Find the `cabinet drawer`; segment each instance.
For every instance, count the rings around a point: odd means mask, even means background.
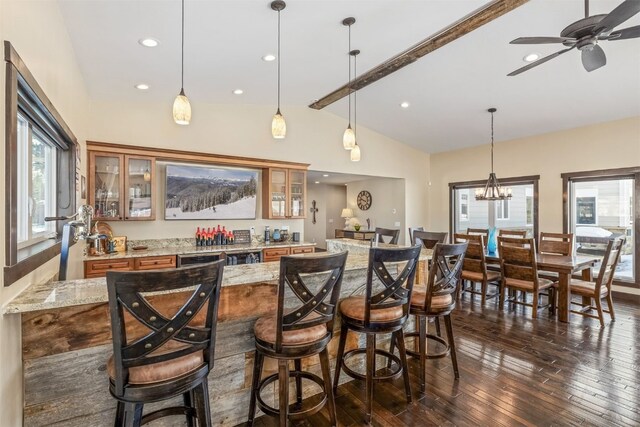
[[[281,256],[288,255],[290,254],[290,248],[286,247],[284,248],[271,248],[263,250],[263,262],[268,262],[275,261],[279,260]]]
[[[104,277],[107,271],[113,270],[128,271],[133,269],[133,259],[118,259],[116,260],[105,260],[89,261],[85,261],[85,277]]]
[[[291,250],[291,254],[297,254],[310,253],[314,253],[314,249],[316,249],[312,246],[309,246],[305,247],[292,247]]]
[[[345,232],[342,230],[335,229],[335,238],[345,238]]]
[[[168,268],[176,268],[176,256],[158,256],[156,257],[145,257],[135,258],[134,261],[135,270],[148,270]]]

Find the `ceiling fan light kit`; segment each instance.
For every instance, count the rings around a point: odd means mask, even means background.
[[[494,113],[498,110],[495,108],[490,108],[487,110],[491,115],[491,171],[487,182],[484,188],[477,188],[475,191],[475,199],[479,201],[486,200],[490,201],[503,200],[508,200],[512,198],[512,188],[502,188],[494,172],[494,155],[493,157],[494,149]]]
[[[176,124],[183,125],[188,125],[191,120],[191,108],[189,100],[185,94],[184,89],[184,0],[182,0],[182,9],[181,13],[182,17],[181,32],[181,88],[180,92],[176,97],[173,104],[173,118]]]
[[[286,8],[286,3],[281,0],[278,0],[271,2],[270,7],[278,13],[277,38],[278,47],[277,48],[277,111],[272,120],[271,130],[273,139],[284,139],[286,136],[286,123],[284,117],[281,113],[280,108],[280,100],[281,90],[280,85],[281,75],[281,35],[280,12]]]
[[[589,16],[589,0],[585,0],[585,17],[571,24],[561,31],[560,37],[523,37],[512,40],[510,44],[563,44],[567,48],[549,55],[516,70],[507,75],[514,76],[544,63],[575,48],[581,51],[582,64],[586,71],[591,72],[606,65],[606,55],[598,43],[603,40],[610,41],[629,39],[640,37],[640,26],[636,26],[614,31],[615,28],[640,12],[640,0],[626,0],[608,14],[602,14]]]

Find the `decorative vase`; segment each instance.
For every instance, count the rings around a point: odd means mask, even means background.
[[[497,230],[495,227],[490,229],[488,239],[487,246],[488,252],[492,253],[496,252],[497,248],[497,243],[496,234]]]
[[[273,236],[273,240],[275,241],[279,241],[281,237],[280,230],[278,229],[274,229]]]
[[[359,231],[361,227],[359,224],[358,224],[354,225],[354,227],[355,231]]]

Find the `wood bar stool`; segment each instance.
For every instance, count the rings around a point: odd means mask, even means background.
[[[451,313],[456,305],[456,294],[463,266],[468,242],[455,244],[436,244],[432,259],[432,266],[426,286],[416,286],[412,294],[410,314],[416,316],[416,325],[419,325],[418,332],[405,333],[406,337],[418,338],[418,352],[407,350],[410,355],[420,359],[420,375],[421,391],[425,391],[426,360],[445,357],[450,354],[454,371],[455,378],[459,380],[459,373],[457,362],[451,317]],[[438,319],[444,317],[448,341],[441,337],[438,330],[438,335],[427,334],[427,318],[433,318]],[[427,354],[427,339],[433,340],[444,346],[444,350],[435,354]],[[392,351],[396,340],[392,340],[391,351]]]
[[[317,412],[328,403],[331,426],[337,426],[336,413],[327,346],[333,335],[333,326],[347,255],[347,251],[342,253],[310,257],[285,256],[280,259],[280,274],[278,288],[278,304],[276,314],[257,319],[254,329],[256,346],[248,422],[250,426],[254,423],[256,404],[265,414],[279,418],[279,426],[286,427],[290,419],[300,419]],[[307,408],[303,407],[302,390],[302,378],[315,382],[325,391],[322,399],[315,405]],[[323,378],[301,369],[301,359],[319,354]],[[279,409],[267,405],[261,396],[263,389],[277,380]],[[278,359],[278,373],[261,380],[261,375],[265,357]],[[289,403],[289,377],[294,377],[296,381],[296,407],[291,411]],[[294,360],[295,370],[289,371],[289,363]],[[291,309],[294,304],[297,308]]]
[[[208,264],[171,270],[136,272],[107,271],[107,282],[113,341],[113,354],[107,363],[110,393],[118,400],[115,426],[138,426],[168,415],[186,415],[188,426],[194,426],[196,418],[199,426],[211,426],[207,376],[213,367],[217,317],[224,261],[217,261]],[[169,314],[154,307],[154,297],[147,294],[154,292],[179,291],[171,296],[185,301],[174,314]],[[160,409],[143,416],[144,404],[165,400],[182,395],[185,405]]]
[[[396,244],[398,243],[399,235],[400,230],[396,229],[389,229],[376,227],[375,232],[374,243],[383,243]],[[388,237],[390,241],[385,242],[383,237]]]
[[[432,249],[439,243],[445,243],[448,237],[448,232],[437,232],[417,231],[417,230],[413,232],[412,241],[416,243],[421,242],[423,246],[427,249]]]
[[[378,248],[374,247],[370,249],[365,296],[353,296],[343,299],[339,306],[342,324],[333,385],[335,391],[338,385],[341,371],[352,377],[366,381],[366,402],[365,423],[370,423],[371,419],[374,381],[392,380],[403,374],[407,401],[411,402],[411,390],[402,328],[408,317],[412,290],[421,249],[420,244],[409,248]],[[399,349],[400,357],[376,347],[376,335],[393,333]],[[366,334],[366,349],[358,348],[344,353],[348,331]],[[388,375],[376,375],[376,354],[393,360],[397,365],[397,369]],[[350,356],[366,353],[366,375],[359,373],[346,366],[345,362]],[[398,264],[398,274],[394,276],[388,271],[389,263],[405,263],[404,266]],[[374,274],[378,280],[374,283]]]
[[[413,235],[414,231],[424,231],[424,227],[409,227],[408,230],[409,230],[409,234],[411,245],[413,246],[415,243]]]

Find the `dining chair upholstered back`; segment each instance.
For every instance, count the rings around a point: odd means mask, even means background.
[[[538,246],[538,252],[541,253],[569,256],[573,254],[574,233],[557,233],[541,232],[540,234]]]
[[[435,232],[419,231],[415,230],[413,234],[413,238],[414,244],[421,242],[423,246],[427,249],[433,249],[439,243],[446,243],[448,236],[448,232]]]
[[[374,243],[383,243],[396,244],[398,243],[399,235],[400,230],[396,229],[389,229],[376,227],[375,232]],[[389,238],[389,241],[385,241],[384,238],[385,237]]]

